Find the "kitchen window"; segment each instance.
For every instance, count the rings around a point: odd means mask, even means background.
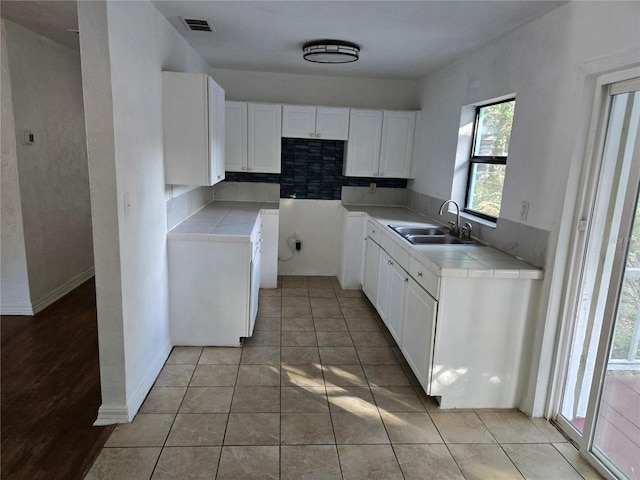
[[[500,213],[507,159],[515,105],[515,97],[501,101],[476,107],[473,138],[469,164],[465,206],[464,211],[490,221],[496,221]]]

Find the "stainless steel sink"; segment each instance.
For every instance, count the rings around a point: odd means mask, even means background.
[[[425,244],[436,245],[461,244],[471,243],[473,242],[465,240],[449,235],[406,235],[405,238],[411,243],[417,245],[421,245]]]
[[[439,236],[443,236],[447,234],[446,230],[441,229],[443,228],[433,226],[417,227],[403,226],[399,226],[389,225],[390,228],[400,235],[405,237],[409,235],[420,235]]]

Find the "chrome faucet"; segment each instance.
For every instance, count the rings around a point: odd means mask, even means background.
[[[448,222],[451,226],[450,234],[457,236],[461,235],[460,234],[460,209],[458,204],[454,201],[450,199],[443,202],[439,210],[439,215],[443,214],[444,207],[449,203],[452,203],[456,208],[456,222]]]

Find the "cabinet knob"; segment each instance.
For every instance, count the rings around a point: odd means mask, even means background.
[[[222,179],[222,175],[218,175],[217,177],[218,179]]]
[[[418,277],[422,277],[423,275],[423,273],[422,272],[418,272],[417,275]]]
[[[393,261],[389,261],[389,265],[393,266],[394,265]]]
[[[384,172],[379,172],[379,176],[384,176]]]
[[[316,134],[316,138],[320,138],[321,136],[321,134]]]
[[[253,171],[253,168],[250,167],[246,170],[250,171]]]
[[[372,230],[372,233],[375,234],[376,232],[376,230]]]
[[[374,176],[378,176],[378,173],[376,172],[372,175]]]
[[[387,262],[388,265],[392,265],[392,263],[389,259]]]
[[[314,137],[314,133],[310,133],[309,136],[313,138]]]
[[[243,166],[242,169],[244,171],[248,170],[246,169],[248,168]]]
[[[404,280],[405,283],[408,283],[408,279],[409,281],[408,277],[405,277]]]

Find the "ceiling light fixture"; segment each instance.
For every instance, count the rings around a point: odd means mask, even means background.
[[[354,43],[338,40],[315,40],[307,43],[303,45],[303,58],[308,61],[318,63],[348,63],[357,61],[359,58],[360,47]]]

